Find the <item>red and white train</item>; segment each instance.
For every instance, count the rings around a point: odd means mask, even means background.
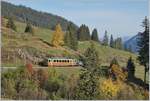
[[[50,67],[57,66],[55,67],[59,66],[57,67],[62,67],[65,66],[63,67],[70,66],[80,66],[78,65],[82,66],[82,63],[75,59],[61,58],[48,58],[47,66],[48,65]]]

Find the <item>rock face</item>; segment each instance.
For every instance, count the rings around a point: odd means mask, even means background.
[[[124,43],[124,47],[127,49],[131,49],[132,52],[137,53],[138,53],[138,41],[140,37],[140,34],[142,33],[138,33],[138,34],[132,37]]]

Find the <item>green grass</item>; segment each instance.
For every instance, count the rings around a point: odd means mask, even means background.
[[[81,68],[79,67],[54,67],[58,74],[61,75],[65,76],[66,77],[73,75],[71,74],[78,75],[79,75],[79,72]]]
[[[49,44],[51,42],[52,36],[53,31],[49,29],[37,27],[33,26],[34,31],[34,35],[44,40],[45,42],[46,40]],[[14,22],[17,27],[17,33],[21,33],[20,34],[24,33],[26,26],[26,24],[21,22],[15,21]],[[4,25],[5,27],[8,20],[6,19],[4,19],[5,25]]]
[[[114,49],[110,47],[101,45],[102,44],[96,43],[95,42],[95,47],[99,54],[101,64],[104,65],[109,65],[109,64],[114,57],[118,59],[116,60],[118,60],[120,65],[123,66],[125,66],[129,57],[132,56],[133,59],[136,60],[136,55],[129,52],[127,52],[120,50]],[[84,53],[85,50],[90,46],[90,42],[86,41],[84,42],[79,42],[79,51],[83,53]]]

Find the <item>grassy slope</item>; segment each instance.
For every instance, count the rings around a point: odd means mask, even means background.
[[[23,46],[25,45],[33,47],[37,49],[38,50],[45,52],[49,54],[53,54],[58,55],[65,54],[66,50],[69,54],[74,54],[74,51],[71,51],[63,47],[64,48],[59,49],[52,47],[44,43],[37,38],[40,38],[45,41],[49,43],[51,42],[52,35],[52,31],[48,29],[36,27],[34,27],[35,35],[33,36],[26,36],[27,38],[27,40],[21,40],[23,39],[19,38],[23,36],[20,34],[15,34],[13,38],[7,37],[4,35],[2,35],[2,46],[5,47],[9,47],[10,43],[16,43],[16,46]],[[143,73],[144,75],[143,68],[139,65],[138,64],[136,60],[136,55],[131,53],[120,50],[118,50],[105,46],[103,46],[97,43],[94,44],[96,44],[96,48],[99,53],[100,58],[102,66],[103,65],[109,65],[109,64],[113,57],[116,57],[119,61],[120,65],[125,67],[127,62],[127,59],[131,56],[133,57],[134,61],[136,64],[136,71],[135,75],[138,77],[143,79]],[[79,42],[79,49],[78,51],[82,53],[89,47],[90,43],[85,41],[86,42]],[[17,33],[24,33],[24,31],[26,24],[18,22],[15,22],[15,23],[17,27]],[[5,34],[9,33],[8,29],[5,29],[5,26],[4,28],[5,30],[2,29],[2,33],[6,33]],[[5,18],[3,22],[6,23],[6,19]],[[8,66],[14,66],[9,64]],[[7,66],[7,64],[3,64],[6,66]],[[70,69],[68,72],[69,73]]]

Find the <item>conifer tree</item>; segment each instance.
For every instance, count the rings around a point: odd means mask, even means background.
[[[111,35],[110,42],[110,47],[114,48],[114,44],[113,35]]]
[[[90,40],[90,32],[88,26],[87,26],[83,24],[82,24],[78,30],[77,33],[77,37],[79,41],[83,41]]]
[[[91,43],[91,45],[86,51],[84,54],[85,56],[83,59],[84,69],[81,70],[81,73],[79,77],[79,81],[77,86],[75,99],[86,100],[92,100],[96,99],[97,96],[99,91],[98,90],[98,72],[97,72],[99,68],[98,69],[99,65],[99,57],[97,52],[94,46],[94,43]]]
[[[99,67],[100,63],[99,64],[99,59],[98,52],[96,50],[93,42],[91,42],[91,46],[85,51],[84,56],[85,56],[83,62],[85,68],[90,69],[94,69]]]
[[[16,31],[16,24],[15,26],[14,22],[12,18],[9,18],[6,26],[7,28],[11,28],[12,30]]]
[[[141,62],[139,63],[145,67],[145,68],[144,72],[145,70],[144,75],[144,81],[146,84],[146,74],[149,69],[149,20],[146,16],[143,22],[143,26],[145,29],[143,33],[141,35],[140,33],[140,38],[138,43],[139,49],[139,53],[138,60]]]
[[[76,100],[93,100],[96,99],[94,100],[98,99],[96,98],[98,94],[98,78],[91,72],[85,69],[82,69],[80,76],[79,74],[79,79],[76,90],[75,97]]]
[[[119,46],[118,49],[123,49],[122,38],[120,37],[118,38],[118,42]]]
[[[64,39],[65,45],[69,47],[74,50],[77,50],[78,44],[77,38],[74,27],[73,27],[71,23],[70,23],[67,29],[67,32]]]
[[[93,40],[99,42],[98,33],[97,34],[97,29],[94,29],[92,32],[91,40]]]
[[[25,30],[25,33],[29,33],[34,34],[33,28],[32,27],[30,23],[27,23]]]
[[[56,47],[60,46],[64,44],[64,34],[61,28],[60,24],[57,24],[55,28],[55,31],[54,31],[52,39],[51,44]]]
[[[103,40],[103,45],[108,46],[109,39],[108,38],[107,31],[105,31],[105,34]]]
[[[114,45],[116,49],[123,49],[122,40],[120,36],[119,38],[115,39],[114,44],[116,45]]]
[[[134,63],[132,59],[132,57],[130,57],[127,64],[128,75],[128,79],[134,78],[135,71],[135,67]]]
[[[64,42],[66,46],[70,47],[71,46],[71,42],[70,37],[71,37],[69,31],[67,31],[64,38]]]

